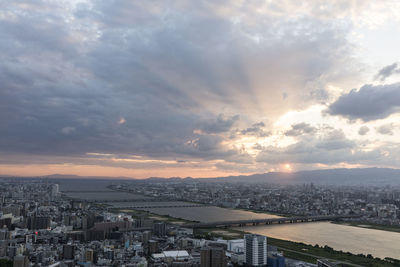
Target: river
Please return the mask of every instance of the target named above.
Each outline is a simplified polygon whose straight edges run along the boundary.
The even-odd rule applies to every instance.
[[[187,207],[173,208],[150,208],[144,209],[156,214],[163,215],[169,215],[169,216],[183,219],[192,221],[205,222],[225,221],[230,220],[262,219],[265,218],[274,218],[279,217],[274,215],[263,213],[258,213],[241,210],[230,209],[217,207],[213,206],[207,206],[203,207],[193,207],[185,208]]]
[[[240,227],[234,228],[243,231],[269,236],[275,238],[315,245],[316,244],[323,246],[327,245],[335,249],[356,254],[370,254],[376,257],[390,257],[400,259],[400,233],[371,229],[335,224],[328,222],[311,222],[309,223],[267,225]],[[189,208],[151,208],[145,210],[161,215],[168,215],[174,217],[188,220],[204,222],[265,218],[272,218],[278,216],[239,210],[229,209],[214,207],[193,207]]]
[[[305,243],[314,245],[318,244],[321,246],[327,245],[335,249],[356,254],[370,254],[376,257],[390,257],[400,259],[400,233],[350,226],[335,224],[328,222],[314,222],[310,223],[286,224],[275,225],[253,226],[239,227],[235,229],[268,236],[275,238]]]
[[[327,245],[337,250],[347,251],[356,254],[370,254],[376,257],[389,257],[400,259],[400,233],[335,224],[328,222],[314,222],[310,223],[303,223],[238,227],[237,229],[276,238],[309,244],[323,246]],[[150,212],[161,215],[168,215],[172,217],[193,221],[207,222],[250,219],[273,218],[278,216],[264,213],[258,213],[247,211],[206,206],[203,207],[145,208]],[[70,197],[93,200],[125,200],[133,198],[140,198],[140,196],[118,192],[103,192],[99,193],[77,192],[68,192]],[[110,204],[116,206],[143,206],[146,202],[125,202],[121,203],[115,202]],[[160,205],[163,203],[147,202],[149,205]],[[168,202],[163,202],[166,206]],[[169,204],[176,204],[177,202]]]

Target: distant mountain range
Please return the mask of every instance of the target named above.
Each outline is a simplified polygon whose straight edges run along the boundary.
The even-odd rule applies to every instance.
[[[193,181],[195,180],[213,182],[257,183],[290,184],[301,184],[308,183],[334,185],[373,185],[380,186],[389,185],[400,186],[400,169],[380,168],[360,168],[346,169],[332,169],[320,170],[302,171],[290,173],[280,172],[272,172],[261,174],[248,175],[206,178],[196,178],[188,177],[184,178],[174,177],[167,178],[153,177],[144,180],[165,182],[178,181]],[[131,180],[135,178],[123,177],[106,177],[96,176],[86,177],[75,175],[53,174],[55,175],[41,176],[41,178],[60,179],[96,179]],[[3,175],[0,177],[16,177]]]
[[[248,176],[233,176],[217,178],[213,178],[233,182],[263,183],[286,184],[298,184],[311,183],[318,184],[341,185],[400,185],[400,169],[380,168],[360,168],[346,169],[332,169],[320,170],[302,171],[290,173],[276,172],[271,172],[263,174],[256,174]]]

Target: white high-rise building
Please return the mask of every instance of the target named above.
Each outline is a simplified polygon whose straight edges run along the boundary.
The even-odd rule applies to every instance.
[[[53,184],[51,187],[51,194],[53,197],[57,197],[59,194],[59,185],[57,184]]]
[[[251,266],[266,266],[267,264],[267,237],[265,236],[253,234],[246,234],[244,237],[244,241],[245,260],[246,264],[250,265]]]

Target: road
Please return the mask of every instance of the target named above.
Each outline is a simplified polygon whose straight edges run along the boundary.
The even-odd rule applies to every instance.
[[[364,267],[361,265],[355,264],[344,261],[336,260],[337,259],[332,259],[315,255],[309,253],[301,252],[294,250],[281,247],[278,247],[278,249],[284,251],[288,251],[299,254],[307,256],[310,256],[319,259],[326,259],[331,261],[337,264],[345,264],[349,266],[360,267]]]

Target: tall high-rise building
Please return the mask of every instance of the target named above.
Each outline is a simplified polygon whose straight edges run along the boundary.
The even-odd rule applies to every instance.
[[[29,260],[27,256],[19,255],[17,256],[15,256],[13,262],[13,266],[16,267],[28,267],[29,265]]]
[[[245,254],[245,261],[247,265],[254,266],[266,266],[267,264],[267,237],[265,236],[253,234],[247,234],[244,236],[245,242],[245,248],[244,246]]]
[[[148,253],[149,255],[159,252],[159,245],[158,241],[153,240],[149,240],[148,245]]]
[[[63,259],[67,259],[69,260],[74,259],[75,247],[73,245],[67,244],[63,246]]]
[[[51,195],[52,197],[56,197],[59,196],[59,185],[57,184],[53,184],[51,187]]]
[[[27,226],[29,230],[44,229],[49,228],[50,226],[50,217],[44,216],[29,216],[27,220]]]
[[[94,262],[94,251],[91,249],[86,249],[85,251],[84,258],[85,262]]]
[[[223,267],[227,266],[227,262],[225,252],[221,247],[206,247],[201,249],[200,260],[201,267]]]
[[[142,232],[142,242],[146,244],[148,243],[148,242],[151,238],[151,231],[146,231]]]
[[[154,234],[160,237],[162,237],[166,235],[166,226],[164,222],[159,222],[161,223],[154,223],[153,228]]]
[[[0,240],[9,240],[11,237],[11,232],[7,230],[9,229],[6,228],[4,228],[0,230]]]

